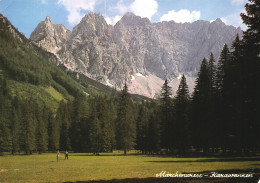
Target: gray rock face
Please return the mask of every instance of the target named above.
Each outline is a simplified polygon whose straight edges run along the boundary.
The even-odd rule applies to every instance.
[[[183,73],[192,78],[196,75],[203,57],[208,57],[211,51],[217,59],[223,47],[224,43],[231,44],[237,34],[241,35],[241,29],[225,25],[219,18],[212,23],[200,20],[192,23],[176,23],[173,21],[168,22],[152,23],[146,18],[142,18],[131,13],[127,13],[115,26],[108,25],[102,15],[94,13],[88,13],[77,26],[73,28],[71,34],[66,30],[64,26],[58,29],[57,25],[53,25],[48,17],[42,22],[38,26],[32,34],[30,38],[45,48],[62,47],[57,53],[62,63],[69,69],[80,72],[105,84],[113,86],[120,87],[127,81],[131,92],[145,95],[151,97],[155,96],[159,91],[155,83],[162,83],[166,76],[173,81]],[[172,82],[173,85],[177,82]],[[144,79],[137,79],[141,77]],[[140,86],[142,91],[140,93]]]
[[[48,51],[53,52],[57,52],[54,50],[58,50],[68,39],[71,32],[67,29],[66,29],[64,25],[58,24],[57,25],[53,24],[50,18],[50,17],[47,16],[45,20],[40,22],[36,28],[31,34],[30,39],[37,43],[40,46],[44,48]]]

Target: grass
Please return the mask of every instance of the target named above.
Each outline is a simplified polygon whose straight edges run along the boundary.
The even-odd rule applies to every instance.
[[[259,158],[239,158],[235,159],[223,158],[181,158],[135,155],[121,156],[122,152],[118,153],[104,153],[99,156],[94,156],[90,154],[80,154],[70,153],[69,160],[64,160],[64,155],[61,154],[59,163],[56,160],[56,153],[36,154],[27,156],[25,155],[7,155],[0,157],[0,182],[54,182],[77,181],[100,180],[122,179],[129,178],[140,178],[155,177],[156,174],[161,172],[162,170],[170,173],[181,172],[193,172],[218,171],[240,169],[238,170],[259,168]]]

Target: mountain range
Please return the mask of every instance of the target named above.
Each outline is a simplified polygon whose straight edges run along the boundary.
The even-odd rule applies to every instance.
[[[113,26],[107,24],[105,18],[100,14],[91,12],[82,18],[79,24],[74,27],[72,31],[68,30],[64,25],[58,24],[53,24],[49,16],[39,23],[35,30],[31,34],[30,39],[46,50],[56,55],[58,59],[58,64],[62,64],[68,69],[87,76],[97,81],[112,87],[121,89],[125,82],[128,84],[130,92],[153,98],[158,96],[163,82],[167,78],[173,88],[173,94],[175,93],[179,84],[180,76],[185,74],[191,92],[194,86],[194,81],[200,66],[201,60],[212,52],[217,60],[225,42],[229,47],[237,34],[242,35],[241,29],[226,25],[219,18],[212,22],[200,20],[190,23],[177,23],[173,21],[165,22],[152,23],[146,18],[142,18],[131,13],[127,13]]]

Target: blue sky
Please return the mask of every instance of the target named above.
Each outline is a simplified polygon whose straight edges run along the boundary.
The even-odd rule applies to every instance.
[[[137,15],[143,17],[147,17],[152,22],[168,21],[173,20],[180,23],[191,22],[198,20],[206,20],[211,21],[220,18],[227,24],[237,27],[239,26],[245,29],[245,25],[243,25],[239,14],[245,11],[244,6],[247,0],[0,0],[0,12],[9,19],[14,26],[21,32],[23,32],[28,38],[40,21],[44,20],[46,16],[50,16],[54,24],[64,24],[68,29],[72,30],[73,27],[78,24],[82,17],[90,11],[94,12],[101,13],[109,24],[114,24],[127,12],[132,12]]]

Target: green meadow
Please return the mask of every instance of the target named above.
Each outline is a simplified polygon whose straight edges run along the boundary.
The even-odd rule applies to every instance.
[[[163,170],[170,173],[176,173],[176,171],[184,173],[193,172],[191,173],[202,172],[231,170],[246,170],[259,169],[259,157],[223,158],[181,158],[158,156],[137,155],[136,152],[131,153],[127,156],[123,156],[121,152],[116,152],[112,153],[105,153],[95,156],[91,154],[78,153],[69,153],[69,160],[64,160],[65,155],[61,153],[59,162],[57,162],[55,153],[38,154],[28,155],[10,155],[0,156],[0,182],[64,182],[69,181],[73,182],[78,181],[101,180],[123,179],[130,178],[143,178],[154,177]]]

